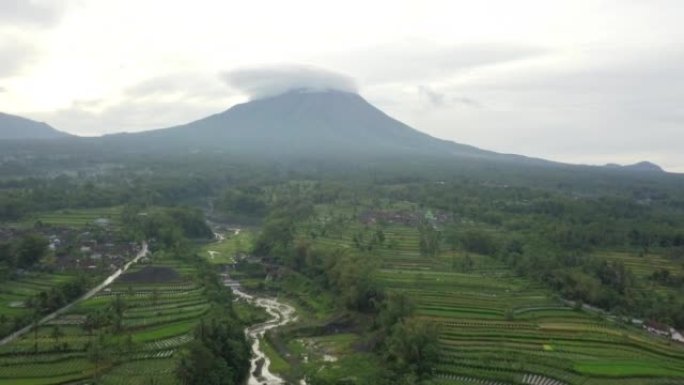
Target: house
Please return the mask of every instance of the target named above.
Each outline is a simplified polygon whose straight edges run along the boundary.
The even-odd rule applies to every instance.
[[[643,327],[645,329],[649,332],[656,335],[669,337],[671,328],[669,326],[653,320],[648,321],[644,322]]]

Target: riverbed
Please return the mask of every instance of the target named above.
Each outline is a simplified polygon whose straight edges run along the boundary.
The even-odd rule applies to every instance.
[[[230,287],[235,295],[239,298],[253,305],[264,309],[271,317],[268,321],[250,326],[245,329],[245,333],[251,344],[252,352],[252,356],[250,364],[250,371],[247,385],[281,385],[286,383],[285,380],[270,371],[271,361],[261,348],[261,340],[266,332],[272,329],[283,326],[296,320],[296,313],[294,308],[287,304],[280,302],[277,298],[262,297],[251,295],[244,292],[239,283],[231,278],[227,272],[223,276],[225,285]]]

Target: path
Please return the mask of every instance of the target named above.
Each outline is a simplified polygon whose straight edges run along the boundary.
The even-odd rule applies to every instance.
[[[42,325],[52,320],[70,310],[73,306],[94,296],[117,279],[122,274],[129,269],[131,265],[137,262],[148,253],[148,244],[144,241],[142,248],[136,256],[98,285],[90,290],[81,297],[44,317],[37,322],[37,326]],[[0,340],[0,346],[4,345],[13,341],[32,330],[35,325],[31,324],[19,330]]]

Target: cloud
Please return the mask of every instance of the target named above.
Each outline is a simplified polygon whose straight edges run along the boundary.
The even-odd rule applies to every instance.
[[[199,101],[204,100],[209,101],[228,96],[234,96],[225,87],[221,82],[216,80],[215,75],[207,74],[199,72],[187,71],[183,72],[174,72],[146,79],[136,84],[125,89],[124,93],[127,98],[132,98],[137,100],[165,98],[169,99],[173,98],[179,101]]]
[[[55,24],[61,17],[65,10],[65,1],[56,2],[29,0],[4,0],[0,2],[0,24],[5,25],[11,24],[20,25],[49,26]]]
[[[118,95],[108,95],[100,98],[75,100],[67,107],[52,111],[36,111],[25,113],[29,117],[47,122],[60,129],[74,134],[87,136],[118,132],[132,132],[173,126],[202,118],[227,108],[239,101],[239,97],[227,91],[225,85],[216,80],[215,74],[206,74],[191,72],[176,72],[162,75],[144,80],[125,89]]]
[[[9,39],[0,39],[0,79],[6,78],[14,75],[20,72],[26,66],[32,64],[38,53],[35,47],[32,45],[19,40],[7,38]]]
[[[109,133],[124,132],[132,132],[173,126],[205,117],[217,111],[222,105],[204,105],[162,100],[142,102],[130,101],[121,101],[120,103],[108,104],[106,100],[99,100],[77,101],[67,108],[46,112],[28,112],[22,115],[41,121],[45,121],[58,129],[79,135],[96,136]]]
[[[477,108],[482,107],[482,104],[476,100],[468,97],[458,96],[449,97],[446,93],[437,91],[433,88],[425,85],[418,86],[418,91],[421,96],[428,101],[429,104],[434,107],[444,107],[457,104]]]
[[[5,78],[19,74],[26,67],[37,61],[39,54],[47,51],[47,46],[40,40],[41,34],[45,33],[58,24],[66,12],[76,0],[51,1],[47,0],[1,0],[0,5],[0,79]]]
[[[303,65],[279,65],[275,66],[263,66],[239,69],[222,73],[222,77],[229,86],[247,95],[252,99],[259,99],[284,93],[292,90],[301,89],[317,91],[326,90],[335,90],[349,92],[357,92],[358,88],[355,81],[347,75],[316,67]]]
[[[338,63],[338,67],[358,75],[365,85],[372,85],[388,83],[425,82],[447,78],[454,75],[467,73],[473,70],[505,64],[510,64],[531,59],[537,59],[548,55],[553,51],[540,46],[509,43],[502,43],[438,44],[428,41],[414,39],[395,43],[368,47],[360,51],[345,52],[323,58]]]
[[[426,98],[431,105],[436,107],[440,107],[444,105],[445,95],[442,93],[436,91],[428,86],[421,85],[418,88],[419,93]]]
[[[478,101],[474,99],[467,97],[455,97],[451,99],[451,100],[455,103],[467,106],[478,108],[482,107],[482,104]]]

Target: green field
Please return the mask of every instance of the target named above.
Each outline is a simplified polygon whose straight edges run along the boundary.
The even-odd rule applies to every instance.
[[[31,272],[23,275],[15,279],[4,281],[0,290],[0,315],[11,316],[20,316],[30,313],[30,309],[26,308],[22,303],[27,299],[44,291],[48,291],[53,287],[61,283],[67,282],[75,276],[73,274],[63,273],[53,273]]]
[[[201,253],[202,256],[206,257],[207,261],[213,264],[232,264],[236,262],[235,257],[240,254],[244,254],[251,250],[254,234],[249,230],[240,230],[239,233],[224,233],[225,239],[219,242],[212,243],[207,245],[202,248]]]
[[[175,384],[173,372],[178,349],[192,339],[192,331],[201,316],[210,309],[200,287],[195,284],[192,278],[195,270],[185,263],[172,260],[154,260],[153,265],[135,265],[128,272],[138,272],[147,267],[171,269],[178,273],[177,278],[163,283],[148,283],[143,279],[132,282],[116,281],[106,290],[77,306],[69,312],[15,341],[0,348],[0,384],[58,384],[97,377],[102,384],[148,384],[154,379],[160,384]],[[119,319],[118,331],[111,333],[118,321],[104,321],[101,326],[86,327],[86,317],[90,314],[110,319]],[[115,304],[121,303],[121,318],[116,317]]]
[[[480,383],[609,385],[614,384],[665,384],[684,383],[684,346],[651,335],[636,327],[621,326],[602,315],[572,309],[543,287],[515,274],[498,261],[490,257],[443,249],[436,257],[420,256],[418,230],[412,227],[393,224],[366,227],[345,209],[318,206],[315,217],[298,228],[298,235],[316,244],[353,250],[357,239],[367,239],[380,227],[385,237],[383,244],[375,246],[371,253],[381,267],[378,278],[388,290],[406,292],[415,302],[419,316],[436,324],[440,331],[441,358],[434,375],[440,384]],[[607,253],[607,258],[620,259],[633,266],[637,275],[648,276],[659,264],[671,267],[671,262],[655,257],[649,261],[616,253]]]
[[[113,207],[107,207],[87,209],[66,209],[43,213],[34,214],[23,220],[24,223],[31,226],[37,222],[40,222],[45,225],[77,228],[97,224],[99,220],[105,220],[108,225],[113,228],[118,228],[121,224],[121,213],[122,207],[117,206]]]

